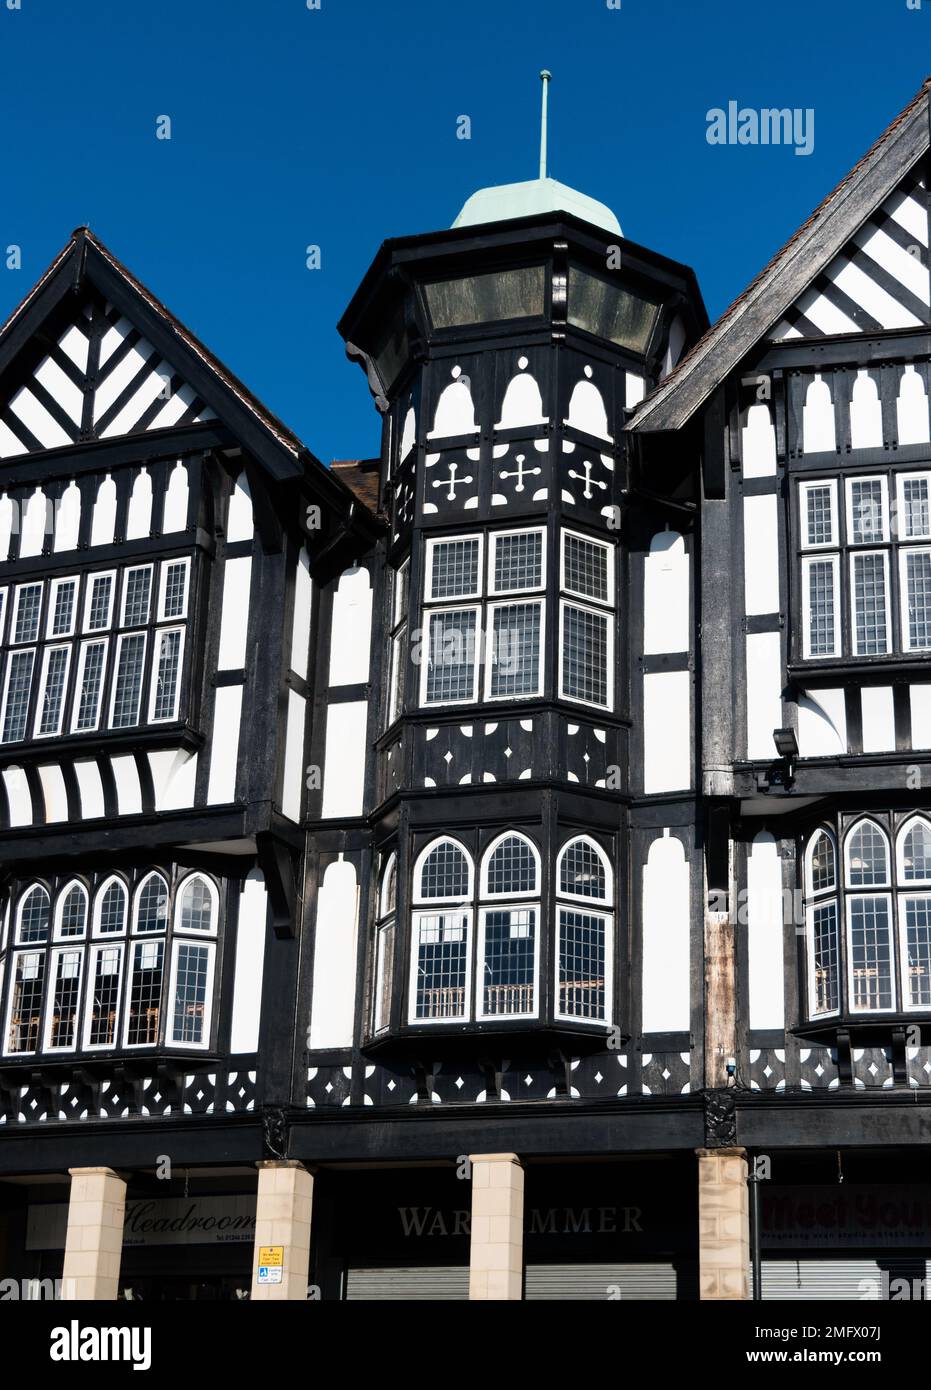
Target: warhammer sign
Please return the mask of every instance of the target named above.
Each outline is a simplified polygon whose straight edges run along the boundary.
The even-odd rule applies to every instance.
[[[634,1206],[591,1206],[587,1207],[564,1207],[532,1208],[526,1213],[525,1230],[526,1236],[609,1235],[642,1233],[642,1209]],[[446,1210],[429,1206],[397,1208],[403,1234],[407,1238],[422,1238],[452,1236],[468,1236],[470,1232],[470,1213],[468,1209]]]

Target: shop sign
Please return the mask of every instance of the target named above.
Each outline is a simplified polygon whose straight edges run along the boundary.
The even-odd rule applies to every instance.
[[[770,1187],[764,1183],[761,1187],[761,1237],[764,1248],[820,1248],[834,1251],[845,1248],[923,1248],[931,1246],[931,1187],[896,1185],[889,1186],[845,1184],[804,1187]]]
[[[253,1195],[131,1200],[126,1203],[123,1248],[162,1245],[250,1243],[254,1240],[256,1200]],[[27,1218],[26,1250],[63,1249],[66,1237],[68,1205],[62,1204],[30,1205]]]

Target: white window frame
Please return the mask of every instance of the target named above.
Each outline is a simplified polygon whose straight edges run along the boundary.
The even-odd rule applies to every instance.
[[[497,903],[520,902],[540,898],[542,879],[541,858],[538,848],[524,832],[511,829],[503,832],[492,840],[482,856],[480,878],[480,899]],[[497,893],[488,888],[488,873],[492,857],[499,846],[505,841],[514,838],[526,844],[531,850],[535,865],[536,883],[532,889],[502,893]]]
[[[89,1052],[106,1051],[120,1047],[121,1029],[121,1015],[125,983],[127,937],[115,935],[92,943],[87,952],[84,1016],[84,1026],[82,1034],[82,1049]],[[114,1012],[113,1041],[104,1043],[90,1043],[90,1039],[97,960],[101,951],[113,949],[117,952],[119,959],[116,975],[117,987]]]
[[[133,895],[131,919],[131,931],[134,936],[138,935],[142,938],[155,938],[157,935],[167,933],[170,924],[171,912],[171,895],[169,886],[164,876],[159,870],[154,869],[147,872],[137,885]],[[163,926],[154,931],[140,932],[138,927],[139,903],[143,889],[153,878],[158,880],[164,889],[168,908]]]
[[[19,1058],[39,1055],[43,1038],[43,1023],[46,997],[48,988],[48,952],[45,944],[39,943],[12,951],[10,959],[10,980],[3,1038],[3,1055]],[[27,955],[38,955],[44,959],[44,969],[42,989],[43,993],[39,1003],[40,1019],[36,1047],[29,1050],[13,1050],[10,1045],[10,1035],[15,989],[17,981],[17,965],[20,958]]]
[[[898,544],[910,546],[919,545],[923,541],[931,542],[931,470],[916,470],[896,473],[896,486],[895,517],[891,527],[893,538]],[[929,530],[922,535],[906,535],[904,528],[904,518],[906,514],[906,508],[904,496],[904,485],[908,481],[922,481],[927,485],[929,494]]]
[[[413,903],[422,904],[428,909],[434,906],[452,905],[456,906],[471,902],[474,895],[474,884],[475,868],[472,856],[464,844],[453,836],[441,835],[433,839],[422,849],[415,862],[413,876]],[[442,845],[447,843],[451,844],[463,854],[467,863],[468,881],[466,894],[441,897],[423,897],[420,888],[423,865],[430,854]]]
[[[902,648],[903,652],[931,650],[931,640],[924,646],[912,645],[910,641],[909,624],[909,605],[907,567],[907,557],[914,554],[925,554],[931,557],[931,544],[914,544],[900,545],[898,550],[900,619]]]
[[[152,724],[170,723],[178,720],[180,708],[186,639],[186,625],[160,627],[155,631],[149,683],[150,687],[147,711],[147,723]],[[156,717],[155,710],[157,695],[159,664],[162,645],[166,635],[180,633],[177,673],[173,703],[171,713]]]
[[[931,891],[919,888],[915,891],[910,883],[907,888],[903,888],[900,882],[896,905],[897,911],[897,921],[893,927],[894,935],[897,928],[898,940],[896,944],[898,948],[897,974],[903,1012],[928,1013],[929,1004],[913,1004],[909,1003],[908,984],[908,956],[906,902],[911,899],[920,899],[931,904]]]
[[[66,942],[48,952],[47,969],[47,978],[45,984],[46,999],[42,1032],[42,1052],[56,1056],[76,1052],[82,1032],[84,997],[84,973],[87,962],[87,954],[85,945],[82,938],[73,938],[70,943]],[[79,959],[78,987],[74,1033],[74,1041],[68,1046],[51,1046],[51,1036],[54,1008],[55,980],[58,958],[70,951],[76,953]]]
[[[45,628],[45,636],[51,643],[74,637],[77,628],[80,606],[80,576],[66,576],[51,580]],[[53,626],[57,604],[57,597],[60,590],[69,585],[74,586],[74,596],[70,624],[67,630],[60,632],[53,632]]]
[[[33,727],[33,738],[42,739],[59,737],[62,730],[68,695],[73,643],[69,642],[62,643],[56,642],[44,646]],[[54,728],[45,732],[40,732],[44,710],[44,704],[51,654],[57,651],[64,651],[66,655],[64,680],[56,724]]]
[[[89,634],[98,635],[108,631],[112,628],[117,586],[117,570],[91,571],[87,576],[82,617],[82,635]],[[92,628],[89,625],[93,594],[97,582],[101,581],[107,578],[111,580],[106,624]]]
[[[373,1036],[378,1036],[390,1028],[391,1000],[391,990],[389,987],[387,1000],[383,999],[387,982],[391,983],[389,973],[392,969],[396,930],[396,916],[390,915],[376,926],[373,977],[372,1030]]]
[[[845,892],[874,895],[891,887],[892,849],[889,842],[889,838],[882,826],[870,816],[861,816],[848,827],[844,838],[843,879]],[[851,879],[850,848],[852,840],[857,831],[868,822],[882,837],[886,847],[886,857],[887,875],[881,883],[853,884]]]
[[[521,1019],[536,1019],[539,1015],[540,965],[542,925],[542,913],[539,899],[530,901],[525,894],[519,899],[509,900],[504,898],[483,904],[479,910],[477,973],[475,1008],[476,1019],[508,1022]],[[486,949],[486,926],[488,913],[526,911],[535,913],[533,982],[532,987],[533,1009],[510,1013],[486,1013],[483,1009]]]
[[[557,854],[554,882],[554,895],[568,902],[602,906],[609,913],[613,912],[614,889],[613,872],[608,856],[602,847],[589,835],[583,833],[571,835],[560,848]],[[595,850],[605,871],[605,895],[602,899],[561,889],[561,870],[563,858],[570,847],[580,841]]]
[[[905,839],[912,828],[918,824],[922,824],[931,834],[931,821],[926,817],[920,814],[915,814],[908,817],[901,825],[896,834],[896,860],[897,884],[900,891],[907,893],[920,892],[924,886],[931,887],[931,875],[918,879],[905,879],[904,850]]]
[[[423,609],[424,626],[421,647],[422,655],[420,679],[420,705],[428,709],[460,706],[477,703],[483,639],[482,604],[463,604],[443,605]],[[458,699],[427,699],[427,687],[432,648],[432,618],[450,613],[456,614],[471,613],[475,614],[475,644],[472,687],[471,693]]]
[[[837,501],[837,479],[830,478],[817,480],[807,480],[800,483],[798,489],[800,550],[808,551],[823,551],[838,550],[840,546]],[[830,541],[813,543],[808,541],[807,495],[811,491],[816,489],[820,490],[829,489],[832,537]]]
[[[30,949],[37,946],[46,946],[52,934],[53,928],[51,906],[51,895],[45,884],[31,881],[20,894],[17,902],[15,922],[14,943],[17,947],[21,946]],[[21,938],[23,909],[27,900],[37,890],[44,894],[49,907],[49,923],[46,937],[43,942],[25,942]]]
[[[482,644],[484,651],[484,685],[483,694],[485,702],[515,701],[538,698],[542,695],[544,684],[544,670],[546,646],[546,607],[544,598],[535,598],[523,592],[515,591],[510,597],[486,604],[488,621],[484,630]],[[496,667],[493,657],[496,642],[494,614],[496,610],[513,606],[517,604],[536,607],[540,614],[540,626],[539,649],[536,673],[536,682],[533,690],[495,695],[491,694],[492,682]]]
[[[43,629],[43,620],[44,582],[40,580],[33,580],[20,583],[15,586],[13,611],[9,643],[10,648],[24,649],[41,640]],[[16,639],[16,628],[21,601],[25,591],[38,588],[40,597],[35,634],[30,638]]]
[[[144,629],[134,629],[119,634],[114,644],[114,657],[109,704],[108,728],[131,729],[138,727],[142,722],[142,712],[144,707],[146,664],[148,656],[148,631]],[[125,641],[136,641],[142,639],[142,665],[139,686],[139,693],[135,719],[130,723],[117,726],[113,723],[118,689],[121,650]]]
[[[463,534],[454,534],[434,537],[427,540],[426,549],[424,592],[424,604],[435,603],[446,606],[463,607],[471,600],[482,597],[482,589],[484,558],[484,538],[482,532],[471,532]],[[475,588],[466,593],[433,598],[434,553],[439,546],[466,542],[478,541]]]
[[[554,981],[554,1017],[560,1020],[582,1026],[601,1028],[611,1027],[613,1022],[614,914],[607,905],[588,898],[583,903],[562,894],[555,904]],[[605,1015],[603,1019],[585,1018],[575,1014],[561,1012],[559,1007],[560,983],[559,959],[560,955],[560,940],[562,929],[561,915],[563,911],[576,912],[583,911],[586,915],[604,919],[605,960],[604,979]]]
[[[155,586],[154,565],[153,563],[126,566],[123,572],[122,590],[120,600],[120,627],[137,628],[150,624],[155,595],[154,590]],[[142,620],[137,619],[131,623],[127,622],[126,612],[128,597],[129,576],[141,571],[148,571],[150,576],[149,599],[146,615]]]
[[[868,551],[872,548],[889,543],[890,537],[888,477],[883,473],[868,473],[868,474],[849,476],[845,479],[845,512],[847,532],[847,545],[853,550],[863,549]],[[855,532],[853,510],[853,493],[855,484],[871,483],[880,482],[882,534],[867,541],[855,539]]]
[[[897,992],[896,931],[897,927],[893,894],[888,890],[865,887],[845,893],[844,927],[847,964],[847,1000],[849,1013],[868,1016],[897,1012]],[[853,956],[851,932],[852,907],[854,902],[865,898],[886,900],[890,966],[891,1004],[886,1007],[857,1007],[855,1001]]]
[[[193,940],[208,940],[216,937],[218,933],[219,903],[219,895],[217,887],[213,880],[205,873],[195,870],[184,877],[178,885],[175,894],[173,920],[173,931],[184,935]],[[199,880],[206,886],[211,902],[211,927],[207,930],[183,926],[182,919],[183,900],[187,889],[192,883]],[[143,935],[154,937],[155,933],[147,933]]]
[[[822,890],[823,896],[808,903],[806,911],[806,935],[807,987],[808,1017],[811,1022],[840,1015],[842,997],[842,943],[841,936],[843,928],[837,882],[832,889]],[[814,928],[814,910],[833,905],[835,914],[835,929],[837,936],[837,1008],[816,1010],[814,986],[815,977]]]
[[[568,527],[560,527],[560,588],[562,593],[570,596],[575,600],[581,600],[582,606],[599,607],[614,610],[616,597],[615,582],[615,547],[612,543],[600,541],[584,532]],[[603,550],[607,553],[606,577],[608,597],[604,600],[580,592],[568,586],[566,578],[566,540],[569,536]]]
[[[394,571],[393,580],[392,603],[392,627],[397,627],[409,617],[410,596],[410,556]]]
[[[497,596],[503,598],[538,593],[545,590],[547,575],[547,543],[546,528],[541,526],[516,527],[490,532],[489,539],[487,569],[487,592],[489,596]],[[541,539],[541,578],[539,583],[511,589],[498,589],[494,584],[497,544],[501,540],[512,536],[537,534]]]
[[[614,706],[614,674],[615,652],[614,612],[606,607],[601,608],[583,602],[574,598],[560,598],[559,611],[559,645],[558,680],[559,698],[593,709],[604,711],[612,711]],[[564,671],[565,610],[570,606],[579,610],[590,612],[605,620],[607,629],[607,656],[606,702],[603,704],[570,694],[565,690]]]
[[[11,744],[27,741],[29,733],[29,705],[32,699],[32,684],[35,678],[37,647],[20,646],[9,649],[4,680],[2,706],[0,706],[0,744]],[[4,735],[9,699],[9,689],[14,659],[23,656],[31,656],[29,695],[26,707],[24,727],[22,734],[17,738],[6,739]]]
[[[84,944],[87,940],[89,927],[91,923],[91,906],[88,890],[84,883],[77,879],[70,879],[56,893],[52,935],[52,941],[68,945],[79,943]],[[65,901],[76,887],[83,897],[85,911],[84,920],[84,928],[80,936],[62,937],[62,920]]]
[[[210,1042],[213,1010],[213,995],[216,957],[216,942],[205,933],[201,936],[192,933],[172,939],[168,992],[165,1007],[167,1011],[164,1034],[166,1047],[196,1050],[208,1050]],[[203,1025],[201,1043],[184,1040],[176,1040],[174,1036],[174,1017],[175,995],[177,984],[178,959],[182,945],[207,951],[207,970],[205,988]],[[149,934],[145,934],[136,940],[144,941]],[[152,934],[152,940],[165,940]]]
[[[842,650],[841,581],[839,556],[836,551],[832,553],[825,551],[802,556],[803,656],[809,660],[830,660],[838,657]],[[811,650],[811,612],[809,574],[812,564],[827,564],[831,564],[834,578],[833,589],[834,643],[832,652],[813,654]]]
[[[471,1021],[473,1017],[472,998],[473,924],[473,912],[470,906],[458,906],[453,903],[431,900],[430,904],[411,912],[411,940],[409,982],[408,1023],[415,1026],[429,1026],[457,1024]],[[461,924],[466,936],[465,977],[463,988],[463,1012],[459,1015],[440,1018],[418,1018],[416,1010],[420,946],[420,924],[423,917],[451,917],[457,915],[464,919]]]
[[[71,721],[71,733],[90,733],[99,729],[108,673],[107,668],[109,657],[110,638],[104,636],[83,638],[78,645],[78,660],[74,694],[72,702]],[[104,652],[93,724],[83,728],[78,728],[77,722],[79,718],[87,652],[91,645],[102,645]]]
[[[890,589],[889,556],[888,550],[864,545],[850,548],[848,552],[848,572],[851,644],[855,656],[873,657],[888,654],[891,649],[893,630],[892,596]],[[874,555],[882,556],[886,607],[886,644],[884,652],[872,653],[860,651],[857,645],[856,598],[856,583],[854,569],[856,561]]]
[[[155,621],[175,623],[186,621],[190,604],[190,581],[191,561],[190,556],[180,556],[162,561],[159,575],[157,617]],[[184,606],[182,613],[166,616],[165,609],[165,603],[167,587],[167,577],[170,569],[179,565],[183,566],[185,573]]]
[[[170,968],[170,959],[168,955],[168,939],[166,935],[146,934],[123,939],[126,945],[125,976],[125,1005],[123,1012],[121,1039],[121,1048],[132,1051],[160,1046],[160,1038],[166,1035],[164,1012],[166,1005],[165,987],[166,965]],[[158,1025],[154,1042],[149,1041],[133,1043],[127,1042],[131,1018],[131,1004],[134,968],[134,958],[137,947],[156,948],[162,946],[161,973],[158,1008],[159,1012]]]
[[[125,940],[128,931],[130,910],[130,898],[127,885],[121,877],[115,874],[110,874],[100,885],[95,892],[94,897],[91,934],[92,940],[113,941]],[[103,900],[108,890],[114,883],[119,884],[123,891],[125,908],[123,926],[119,932],[102,932],[100,924],[102,912]]]

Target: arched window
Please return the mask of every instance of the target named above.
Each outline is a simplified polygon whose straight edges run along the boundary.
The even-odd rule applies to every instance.
[[[471,907],[457,906],[413,912],[412,917],[412,939],[409,1020],[418,1024],[468,1018],[471,987]],[[471,858],[457,841],[444,837],[429,844],[418,858],[414,873],[415,901],[460,904],[473,896],[473,867]]]
[[[120,879],[113,877],[106,881],[98,892],[95,903],[94,936],[110,936],[122,934],[126,928],[128,898],[126,887]]]
[[[194,874],[185,880],[179,891],[179,904],[176,910],[175,928],[180,931],[189,932],[215,933],[216,929],[217,892],[214,884],[202,874]]]
[[[388,858],[382,873],[378,894],[378,923],[376,928],[375,947],[374,988],[372,1025],[374,1034],[378,1034],[389,1026],[393,980],[393,962],[395,935],[395,919],[397,895],[397,857],[393,852]]]
[[[899,873],[903,882],[918,883],[931,883],[931,826],[924,817],[915,817],[904,825],[898,836],[899,864]]]
[[[862,821],[848,834],[846,856],[847,870],[846,887],[851,888],[870,886],[886,886],[889,882],[889,848],[886,836],[874,821],[868,819]]]
[[[17,918],[17,944],[45,943],[48,939],[50,912],[50,901],[48,891],[41,885],[36,884],[30,887],[20,900]]]
[[[215,964],[215,944],[182,939],[174,940],[172,951],[167,1038],[169,1045],[202,1048],[207,1046],[209,1041],[210,1008]],[[179,889],[175,914],[175,931],[203,936],[217,934],[218,894],[214,882],[204,874],[194,873],[184,880]]]
[[[7,1018],[4,1051],[11,1054],[28,1054],[36,1052],[40,1045],[42,1006],[46,975],[47,957],[45,946],[49,937],[50,901],[48,890],[42,884],[32,884],[20,898],[16,918],[16,944],[39,948],[15,951],[12,960],[9,1010]]]
[[[846,910],[847,968],[850,986],[849,1006],[853,1012],[890,1010],[894,1004],[894,966],[892,924],[892,902],[890,893],[863,892],[858,890],[888,886],[890,882],[889,844],[886,835],[872,819],[859,821],[848,834],[846,843],[845,906]]]
[[[471,897],[473,869],[471,858],[457,841],[447,838],[442,838],[434,842],[423,851],[418,860],[414,878],[416,896],[419,901],[458,901]]]
[[[840,955],[836,848],[833,836],[827,830],[819,830],[811,839],[806,855],[807,935],[809,983],[809,1011],[811,1016],[823,1016],[838,1012],[840,997]]]
[[[168,926],[169,908],[169,899],[168,886],[161,874],[153,872],[146,877],[136,892],[133,925],[134,933],[156,933],[166,931]]]
[[[525,835],[510,830],[492,842],[482,859],[481,898],[493,901],[494,905],[481,906],[479,917],[479,948],[476,1009],[478,1017],[533,1017],[538,1010],[539,937],[540,903],[523,901],[540,894],[540,857],[537,849]],[[505,906],[503,900],[521,899],[517,905]]]
[[[556,984],[556,1012],[558,1017],[569,1020],[608,1023],[611,1019],[613,948],[613,914],[606,909],[611,900],[612,884],[611,867],[604,852],[589,836],[580,836],[568,841],[558,856],[556,870],[556,898],[572,900],[557,903],[558,970]]]
[[[60,891],[57,899],[55,919],[56,923],[55,932],[55,940],[82,939],[86,930],[88,911],[88,893],[84,885],[78,882],[73,882]]]

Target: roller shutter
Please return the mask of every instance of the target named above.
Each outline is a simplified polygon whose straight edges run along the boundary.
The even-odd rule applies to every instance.
[[[658,1263],[606,1264],[559,1264],[527,1265],[525,1273],[525,1300],[579,1300],[602,1301],[618,1298],[622,1301],[653,1300],[675,1300],[677,1287],[675,1268],[670,1264]]]
[[[351,1268],[346,1271],[344,1296],[346,1300],[468,1300],[469,1288],[469,1270],[467,1266],[454,1267],[382,1268]]]
[[[929,1268],[924,1256],[891,1256],[880,1260],[865,1258],[769,1258],[762,1261],[762,1301],[793,1300],[816,1300],[859,1301],[875,1296],[869,1285],[876,1284],[880,1298],[887,1298],[891,1280],[906,1279],[920,1297],[921,1290],[916,1281],[927,1279]],[[901,1286],[892,1285],[892,1291],[902,1297]]]

